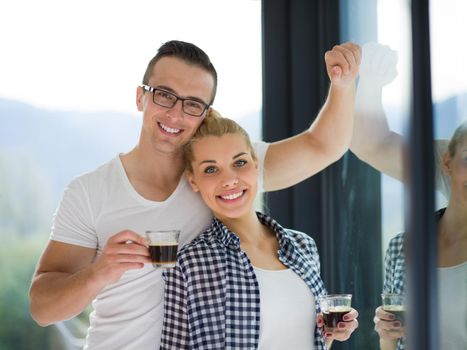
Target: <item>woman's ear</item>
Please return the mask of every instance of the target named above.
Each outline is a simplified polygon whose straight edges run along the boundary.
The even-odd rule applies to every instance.
[[[193,174],[187,171],[185,173],[186,178],[187,176],[188,183],[189,183],[191,187],[194,192],[199,192],[199,189],[194,180]]]
[[[442,160],[442,167],[443,171],[447,176],[451,176],[452,171],[451,164],[451,158],[449,153],[448,151],[444,153]]]

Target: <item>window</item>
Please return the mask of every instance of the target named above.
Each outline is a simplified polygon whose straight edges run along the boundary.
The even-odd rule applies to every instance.
[[[318,175],[294,188],[267,198],[272,212],[283,216],[279,221],[310,233],[316,240],[320,249],[323,276],[328,290],[355,294],[352,303],[360,312],[360,327],[349,342],[333,345],[338,349],[378,348],[379,338],[374,329],[373,319],[375,308],[382,304],[380,295],[383,285],[383,260],[389,241],[399,233],[409,231],[408,237],[416,237],[418,247],[408,244],[408,251],[414,259],[409,267],[415,271],[410,278],[412,294],[421,293],[408,304],[424,307],[418,309],[416,315],[436,304],[437,289],[433,278],[436,266],[434,221],[429,222],[435,206],[430,200],[432,172],[430,165],[432,159],[431,138],[430,54],[427,50],[428,14],[426,1],[353,0],[305,2],[263,2],[265,23],[265,104],[264,129],[268,140],[278,139],[279,131],[283,130],[282,138],[303,130],[303,122],[309,122],[309,115],[301,110],[294,97],[297,91],[305,91],[311,100],[328,80],[315,72],[311,85],[300,84],[310,75],[307,70],[322,68],[311,57],[319,55],[336,43],[350,40],[364,45],[374,41],[398,52],[397,74],[383,84],[382,95],[375,99],[365,98],[366,102],[378,102],[379,108],[391,131],[397,134],[397,171],[382,167],[387,158],[367,160],[393,176],[382,175],[358,159],[350,152],[341,160]],[[435,138],[444,138],[440,131],[452,128],[451,118],[461,122],[465,106],[463,98],[465,75],[456,63],[465,61],[465,54],[460,46],[450,50],[441,48],[449,43],[462,41],[449,40],[465,33],[465,27],[459,17],[463,10],[459,1],[445,2],[433,1],[431,11],[433,87],[433,101],[435,121]],[[423,317],[424,321],[416,324],[410,338],[417,348],[436,348],[437,317]],[[283,103],[279,103],[274,94],[281,89],[295,92]],[[450,94],[438,94],[442,84],[451,89]],[[295,59],[297,51],[309,59],[305,62]],[[301,71],[303,78],[297,80],[294,71]],[[359,82],[360,93],[364,80],[361,75]],[[269,130],[268,122],[279,127]],[[340,9],[340,18],[335,18],[336,9]],[[278,84],[267,83],[273,77]],[[446,204],[438,200],[436,208]],[[310,48],[314,49],[313,55],[307,56]],[[441,83],[439,72],[445,74]],[[446,59],[440,62],[438,56],[442,56]],[[433,316],[430,310],[425,316]],[[274,42],[267,37],[277,38]],[[340,34],[334,32],[340,27]],[[449,56],[452,64],[447,64]],[[441,18],[450,22],[445,24]]]

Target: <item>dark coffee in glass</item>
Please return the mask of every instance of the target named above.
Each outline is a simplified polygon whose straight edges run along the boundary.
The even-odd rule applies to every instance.
[[[178,247],[180,231],[178,230],[165,230],[153,231],[149,230],[145,232],[149,247],[149,252],[153,266],[157,268],[158,267],[175,267],[176,263],[176,258]]]
[[[323,312],[323,317],[325,325],[329,327],[336,328],[337,328],[338,323],[344,321],[343,318],[344,315],[351,311],[351,308],[346,306],[338,306],[334,307],[331,307],[327,310]]]
[[[173,244],[171,245],[150,245],[149,250],[151,258],[152,263],[156,265],[175,265],[178,246],[178,244]]]
[[[405,317],[405,309],[404,305],[384,305],[383,308],[384,311],[391,313],[394,315],[395,315],[396,320],[400,321],[402,325],[403,323],[404,325]]]

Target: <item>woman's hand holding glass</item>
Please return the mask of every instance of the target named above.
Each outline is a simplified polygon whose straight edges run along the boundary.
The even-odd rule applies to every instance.
[[[394,340],[405,336],[405,330],[400,321],[395,318],[397,317],[393,314],[384,310],[382,306],[379,306],[375,311],[374,321],[375,325],[375,330],[379,335],[380,339]]]
[[[351,334],[357,329],[359,324],[357,319],[358,315],[358,311],[351,307],[351,310],[343,316],[343,321],[339,322],[335,328],[329,327],[325,325],[323,315],[322,313],[317,316],[317,322],[318,328],[320,328],[323,334],[326,338],[326,342],[332,340],[345,341],[350,338]]]

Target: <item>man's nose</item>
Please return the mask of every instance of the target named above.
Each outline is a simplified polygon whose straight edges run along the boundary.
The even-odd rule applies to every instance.
[[[168,108],[167,113],[167,115],[171,118],[183,118],[184,116],[183,105],[183,101],[181,100],[177,100],[175,104],[170,108]]]

